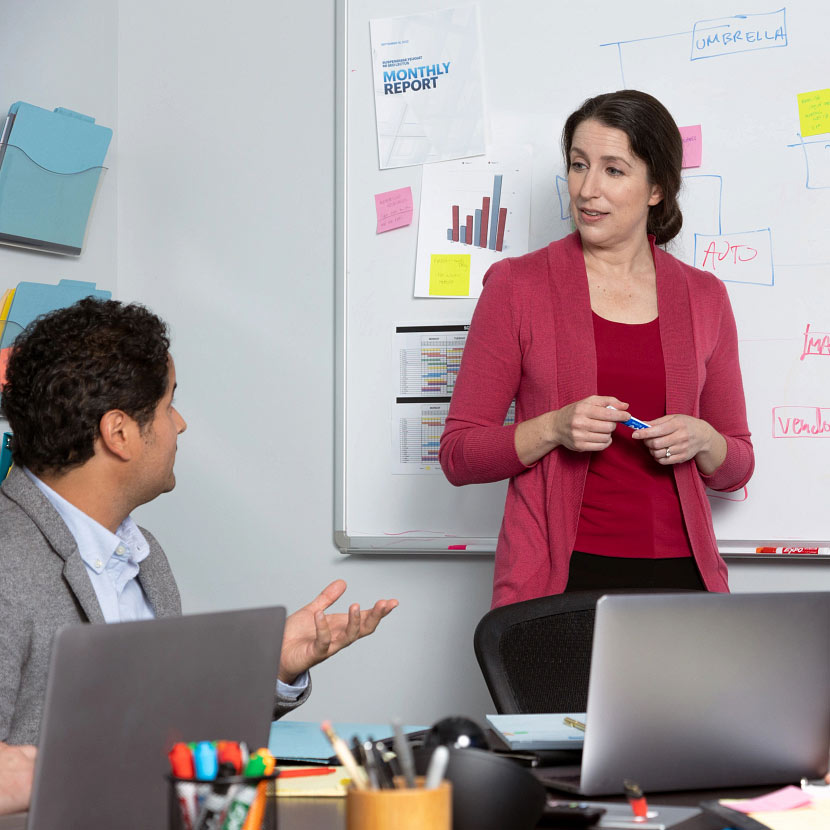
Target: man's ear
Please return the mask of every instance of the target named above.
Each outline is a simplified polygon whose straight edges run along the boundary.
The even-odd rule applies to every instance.
[[[101,418],[99,425],[100,440],[104,448],[122,460],[127,461],[132,458],[134,450],[134,438],[139,431],[138,424],[122,410],[114,409],[106,412]]]

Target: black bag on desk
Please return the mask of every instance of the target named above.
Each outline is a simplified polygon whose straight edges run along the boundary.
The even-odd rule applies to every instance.
[[[530,830],[535,827],[544,810],[546,802],[545,789],[530,772],[513,762],[484,750],[472,748],[462,749],[450,748],[450,756],[446,776],[453,788],[452,798],[453,830],[503,830],[508,827],[512,830]],[[430,750],[417,749],[414,753],[417,774],[425,774],[431,754]]]

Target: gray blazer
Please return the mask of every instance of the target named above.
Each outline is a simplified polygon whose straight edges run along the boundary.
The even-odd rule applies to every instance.
[[[72,534],[47,499],[20,468],[13,467],[0,490],[0,739],[15,744],[37,742],[45,695],[52,639],[57,629],[66,624],[81,622],[104,623],[103,613]],[[166,556],[154,536],[142,528],[151,552],[141,564],[138,580],[157,617],[181,616],[180,595]],[[274,715],[278,717],[303,702],[309,693],[307,689],[298,701],[276,700]]]

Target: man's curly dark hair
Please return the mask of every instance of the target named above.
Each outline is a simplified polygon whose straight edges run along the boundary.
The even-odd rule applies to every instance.
[[[142,305],[100,300],[88,297],[67,308],[59,309],[37,318],[16,339],[11,349],[2,396],[2,411],[11,427],[13,463],[26,466],[36,474],[45,472],[60,473],[84,463],[93,456],[101,418],[108,410],[121,409],[143,428],[152,421],[154,409],[167,390],[169,337],[166,323]]]

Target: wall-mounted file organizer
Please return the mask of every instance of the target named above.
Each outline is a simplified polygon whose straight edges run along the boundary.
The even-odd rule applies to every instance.
[[[2,351],[11,346],[18,334],[38,316],[60,308],[68,307],[79,300],[89,296],[104,300],[111,299],[111,291],[96,288],[95,283],[74,280],[62,279],[56,285],[44,283],[28,282],[21,282],[16,286],[8,308],[6,320],[0,321],[1,332],[0,337],[0,365],[2,361]]]
[[[103,164],[113,131],[95,123],[93,118],[61,108],[49,111],[21,101],[11,107],[0,138],[0,243],[56,253],[78,256],[82,252],[92,211],[105,171]]]

